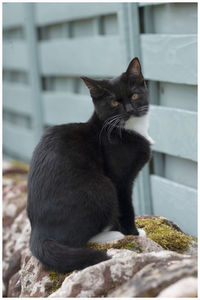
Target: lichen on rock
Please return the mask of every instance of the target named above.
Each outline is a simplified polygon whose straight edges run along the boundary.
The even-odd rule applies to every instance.
[[[164,249],[178,252],[179,253],[183,253],[187,250],[194,239],[193,237],[185,234],[181,231],[179,231],[172,226],[171,226],[167,223],[165,218],[161,217],[155,217],[151,218],[147,218],[141,219],[143,218],[136,219],[136,226],[145,230],[147,234],[147,237],[151,239],[163,247]]]

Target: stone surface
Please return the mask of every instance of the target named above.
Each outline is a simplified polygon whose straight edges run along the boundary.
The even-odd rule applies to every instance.
[[[21,254],[24,248],[25,249],[29,247],[30,228],[30,224],[28,218],[27,220],[26,210],[24,209],[17,217],[11,226],[9,230],[5,233],[3,238],[4,244],[3,250],[4,256],[4,262],[9,264],[10,259],[15,255],[18,250]]]
[[[4,198],[3,205],[3,222],[4,230],[6,231],[7,227],[9,230],[9,227],[17,216],[26,206],[27,196],[26,192],[27,184],[25,179],[21,179],[21,180],[22,181],[18,182],[14,179],[8,178],[4,178],[3,181],[3,200]]]
[[[156,216],[141,216],[136,218],[141,222],[139,227],[146,230],[147,237],[141,236],[127,236],[113,244],[112,233],[107,233],[109,236],[109,243],[90,245],[90,247],[98,248],[106,250],[111,259],[80,271],[75,270],[70,274],[60,274],[52,270],[46,270],[38,260],[33,257],[29,249],[30,225],[26,213],[26,180],[28,167],[23,165],[8,163],[4,164],[3,191],[3,277],[4,281],[3,288],[3,295],[6,297],[53,297],[132,297],[191,297],[197,295],[197,264],[196,260],[197,248],[197,242],[186,235],[187,241],[183,241],[184,246],[183,255],[173,251],[164,250],[171,247],[179,251],[179,245],[175,247],[172,241],[179,242],[179,236],[184,237],[184,235],[179,227],[175,224],[167,219]],[[154,233],[162,223],[166,230],[162,236],[158,238]],[[156,223],[144,229],[144,220]],[[161,240],[160,244],[154,241]],[[118,239],[123,236],[118,235]],[[187,245],[189,240],[189,247]]]
[[[166,288],[159,293],[157,297],[162,298],[197,298],[198,296],[198,282],[197,278],[193,277],[187,277],[182,279],[181,279]]]
[[[11,278],[10,278],[8,287],[7,296],[9,298],[18,298],[20,295],[21,291],[21,287],[20,272],[15,273]]]
[[[167,261],[160,260],[149,263],[136,273],[137,274],[126,283],[122,285],[108,296],[111,297],[125,298],[130,297],[156,297],[162,289],[181,279],[185,277],[193,276],[197,276],[197,262],[196,258],[192,257],[180,258],[182,259],[174,260],[173,258],[169,259],[168,257]],[[162,254],[165,256],[165,253]]]
[[[20,272],[21,284],[21,292],[20,296],[21,298],[28,297],[47,297],[48,295],[48,290],[46,287],[49,283],[51,286],[51,281],[48,275],[49,275],[50,271],[45,270],[41,263],[34,257],[29,255],[30,259],[29,257],[28,262],[26,256]]]
[[[155,270],[157,275],[154,276],[154,285],[155,283],[155,276],[159,284],[159,274],[163,275],[166,271],[165,266],[169,268],[172,263],[176,264],[177,278],[179,279],[182,274],[187,271],[188,263],[191,267],[191,271],[190,269],[187,274],[194,275],[196,271],[194,262],[195,258],[191,259],[191,256],[185,255],[184,256],[171,251],[165,251],[137,254],[128,250],[122,250],[110,249],[108,251],[108,255],[112,256],[112,259],[90,267],[78,272],[74,272],[64,280],[61,287],[54,293],[48,297],[98,297],[102,296],[115,297],[132,297],[132,295],[124,295],[127,288],[123,288],[123,283],[128,281],[127,285],[131,280],[132,277],[140,276],[140,272],[146,274],[146,271],[141,271],[146,268],[149,272]],[[136,280],[136,287],[143,289],[145,288],[142,280],[139,286],[138,280]],[[181,267],[182,259],[184,261],[183,272],[177,269]],[[110,294],[110,291],[120,286],[117,291]],[[176,278],[172,270],[173,275],[172,279],[169,274],[169,280],[175,279]],[[151,273],[145,283],[151,278],[152,274]]]
[[[161,246],[152,240],[146,237],[135,236],[134,239],[135,241],[142,250],[142,253],[154,252],[158,252],[162,250],[163,250],[162,246]]]

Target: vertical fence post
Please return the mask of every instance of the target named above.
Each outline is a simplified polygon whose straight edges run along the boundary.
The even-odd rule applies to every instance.
[[[142,63],[141,51],[140,46],[140,25],[139,12],[139,8],[137,3],[123,3],[120,12],[118,16],[119,21],[121,44],[123,44],[123,51],[122,55],[126,57],[126,64],[128,64],[132,58],[138,56]],[[150,180],[149,167],[149,163],[145,165],[145,166],[139,174],[136,180],[134,188],[134,205],[137,214],[152,214],[152,204],[151,195]]]
[[[25,31],[27,46],[28,55],[29,63],[29,77],[31,92],[32,117],[32,126],[34,134],[34,143],[36,144],[39,140],[42,134],[43,130],[43,110],[41,90],[41,82],[40,75],[39,60],[38,51],[37,38],[37,34],[35,22],[35,3],[24,3],[24,7],[26,19],[25,20]]]
[[[155,32],[155,28],[153,14],[153,7],[151,6],[147,6],[143,8],[144,10],[144,31],[145,33],[154,34]],[[153,171],[156,175],[163,176],[164,176],[165,171],[164,166],[165,166],[164,159],[164,154],[158,152],[154,152],[153,155],[153,163],[152,161],[153,167]],[[149,81],[148,84],[150,103],[156,105],[160,105],[159,96],[159,82],[155,81]]]

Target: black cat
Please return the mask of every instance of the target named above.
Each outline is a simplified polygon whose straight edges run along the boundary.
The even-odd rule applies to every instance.
[[[141,71],[140,61],[136,58],[131,61],[126,72],[116,78],[109,80],[94,80],[86,77],[82,77],[90,91],[95,109],[93,114],[88,122],[59,125],[47,129],[34,152],[30,168],[28,180],[28,202],[27,209],[32,229],[30,241],[30,248],[34,256],[40,260],[47,267],[63,272],[67,272],[77,269],[81,269],[100,262],[109,259],[105,252],[87,248],[87,243],[91,238],[104,230],[108,226],[113,230],[117,230],[126,235],[138,235],[134,219],[134,210],[132,204],[132,190],[133,182],[140,170],[149,159],[151,154],[150,143],[146,137],[134,130],[134,125],[147,114],[149,106],[146,86]]]

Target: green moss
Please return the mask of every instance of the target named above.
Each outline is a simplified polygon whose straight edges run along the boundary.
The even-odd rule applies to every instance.
[[[24,172],[28,172],[29,170],[29,164],[19,161],[15,160],[14,160],[12,162],[13,167],[19,168],[20,169],[24,171]]]
[[[136,221],[136,225],[138,228],[142,228],[146,231],[147,235],[147,237],[153,240],[162,246],[164,249],[179,252],[177,253],[182,253],[188,249],[191,243],[194,238],[185,234],[180,231],[179,231],[171,226],[167,225],[164,218],[160,217],[161,218],[143,219],[137,219]]]
[[[48,276],[51,281],[52,282],[46,285],[46,290],[47,290],[49,295],[56,291],[61,287],[62,283],[66,277],[70,275],[73,272],[65,273],[67,274],[62,274],[56,271],[52,271],[52,272],[48,274]]]
[[[137,244],[134,240],[134,237],[132,236],[126,236],[126,237],[114,243],[107,243],[102,245],[97,243],[88,243],[88,246],[91,248],[99,250],[103,250],[105,251],[111,248],[118,249],[127,249],[138,253],[142,252],[142,250]]]

